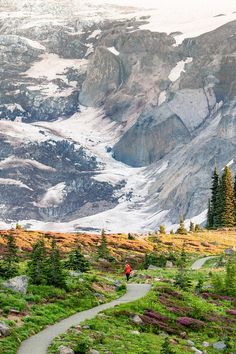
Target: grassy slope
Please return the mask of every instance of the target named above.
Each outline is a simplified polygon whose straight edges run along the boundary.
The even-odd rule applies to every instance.
[[[117,297],[121,296],[124,290],[116,291],[112,283],[101,277],[94,274],[87,274],[77,278],[67,278],[68,290],[58,289],[51,286],[30,286],[27,295],[22,296],[21,294],[14,293],[0,287],[0,321],[3,320],[12,327],[10,336],[0,339],[0,354],[15,354],[20,342],[43,329],[47,325],[52,324],[75,313],[91,308],[102,302],[108,302]],[[99,293],[100,297],[95,296]]]
[[[67,343],[71,347],[75,349],[88,348],[92,348],[97,350],[101,353],[124,354],[155,354],[160,353],[160,349],[165,337],[167,334],[156,325],[137,325],[132,322],[131,317],[136,314],[143,315],[146,309],[150,309],[169,318],[168,327],[176,330],[176,334],[170,335],[172,342],[174,342],[173,348],[177,354],[192,353],[192,351],[187,344],[187,339],[194,341],[197,348],[203,350],[202,342],[206,341],[210,343],[210,347],[206,349],[209,354],[216,353],[211,344],[217,341],[226,338],[228,334],[231,339],[231,345],[236,339],[236,322],[232,322],[232,316],[228,315],[226,311],[236,305],[236,301],[232,303],[228,301],[218,301],[217,304],[210,300],[206,300],[191,292],[177,291],[181,299],[178,299],[175,294],[176,290],[172,286],[165,283],[154,283],[154,288],[145,298],[129,304],[122,305],[115,309],[107,310],[104,314],[92,320],[84,322],[91,328],[87,329],[72,329],[65,335],[55,340],[49,351],[50,354],[56,353],[59,345]],[[186,316],[203,321],[203,326],[198,329],[193,329],[177,325],[176,320],[182,316]],[[204,271],[192,273],[192,278],[195,285],[198,277],[205,277],[206,282],[208,277]],[[166,271],[162,270],[162,276],[168,279],[173,278],[175,270],[170,270]],[[161,274],[157,271],[150,272],[146,271],[145,274],[153,279]],[[174,293],[171,297],[161,289],[172,289]],[[169,310],[167,305],[177,307],[177,313]],[[179,334],[182,332],[187,332],[187,338],[183,340]],[[230,323],[231,329],[228,329],[227,323]],[[138,335],[132,331],[139,331]],[[138,276],[144,275],[142,271]],[[85,350],[80,353],[88,353]],[[214,316],[215,318],[211,318],[208,316]]]

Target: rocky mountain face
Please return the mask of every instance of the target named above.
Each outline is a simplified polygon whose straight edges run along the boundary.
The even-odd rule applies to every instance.
[[[0,142],[1,146],[0,161],[0,215],[2,220],[8,223],[21,220],[29,227],[34,225],[33,220],[57,223],[55,229],[68,224],[70,229],[99,228],[104,227],[113,231],[140,231],[154,229],[161,223],[169,225],[177,223],[180,214],[188,220],[197,216],[196,221],[204,221],[208,195],[210,175],[216,162],[220,169],[230,162],[233,168],[236,149],[235,113],[236,109],[236,20],[194,38],[186,38],[180,45],[175,44],[180,33],[165,34],[142,28],[148,24],[148,17],[88,21],[80,15],[80,10],[74,3],[69,6],[63,1],[40,1],[35,4],[26,0],[23,5],[11,0],[0,2]],[[50,223],[46,228],[54,229],[54,224]]]

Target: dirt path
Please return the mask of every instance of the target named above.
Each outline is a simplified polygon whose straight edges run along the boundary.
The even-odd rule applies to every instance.
[[[59,335],[63,334],[70,328],[79,324],[85,320],[93,318],[100,312],[106,309],[115,307],[117,305],[134,301],[146,295],[151,288],[151,286],[147,284],[128,284],[126,294],[120,298],[109,303],[98,306],[93,308],[89,310],[84,311],[71,316],[59,322],[54,325],[50,326],[37,334],[24,341],[21,345],[17,353],[20,354],[46,354],[49,346],[53,339]]]
[[[191,269],[192,270],[197,270],[201,269],[206,262],[206,261],[210,259],[214,258],[216,257],[210,256],[208,257],[206,257],[199,259],[192,264]]]

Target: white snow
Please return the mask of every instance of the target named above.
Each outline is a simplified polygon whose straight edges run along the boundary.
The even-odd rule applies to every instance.
[[[7,178],[6,179],[4,178],[0,178],[0,185],[14,185],[18,186],[22,188],[26,188],[27,189],[32,190],[32,189],[23,183],[18,180],[11,179]]]
[[[94,30],[90,36],[89,35],[88,39],[92,39],[97,37],[101,34],[101,30],[99,29],[95,30]]]
[[[37,49],[45,51],[46,50],[45,46],[44,46],[38,42],[36,41],[34,41],[24,37],[21,37],[25,39],[25,40],[28,44],[29,45],[34,48]]]
[[[42,207],[54,207],[59,205],[63,202],[65,194],[65,190],[64,192],[65,187],[65,183],[63,182],[62,182],[48,189],[48,190],[39,203],[37,203],[37,206]]]
[[[117,197],[119,200],[119,205],[112,209],[99,214],[77,220],[71,222],[69,228],[77,224],[84,227],[92,226],[99,229],[104,227],[108,230],[115,232],[115,230],[135,232],[145,229],[148,220],[152,221],[156,219],[156,223],[167,211],[160,211],[158,215],[154,215],[150,211],[150,207],[148,197],[150,184],[154,183],[148,174],[148,169],[144,168],[133,168],[113,159],[111,154],[106,152],[106,148],[114,145],[121,135],[121,127],[117,124],[106,117],[101,109],[89,108],[82,107],[82,112],[76,114],[69,119],[53,122],[36,122],[37,126],[41,126],[50,130],[62,137],[80,144],[86,148],[86,153],[97,157],[97,160],[100,165],[94,178],[95,180],[103,182],[108,182],[114,185],[125,180],[125,185],[121,191],[117,191]],[[155,174],[161,174],[168,166],[168,162],[160,165]],[[49,227],[54,227],[51,223]],[[100,129],[96,129],[99,125]]]
[[[5,104],[0,106],[0,108],[5,108],[11,112],[15,112],[13,111],[18,110],[22,112],[26,112],[25,111],[22,107],[21,105],[15,103],[13,104]]]
[[[183,60],[179,61],[176,65],[171,71],[168,78],[169,78],[169,80],[173,82],[177,81],[180,77],[182,72],[185,72],[184,67],[185,69],[185,64],[191,63],[192,62],[192,58],[188,57],[184,62]]]
[[[114,46],[112,47],[108,47],[107,49],[116,56],[119,56],[120,53],[118,52]]]
[[[39,143],[51,139],[58,141],[56,140],[61,140],[61,138],[52,133],[48,133],[47,129],[43,129],[30,124],[23,123],[18,121],[13,121],[15,122],[10,121],[0,120],[0,134],[2,133],[6,137],[14,144],[23,142],[32,142],[34,141]]]
[[[27,76],[33,78],[47,78],[49,81],[60,78],[63,79],[65,78],[65,73],[66,69],[71,68],[75,68],[81,71],[86,69],[87,65],[87,60],[81,59],[67,59],[61,58],[57,55],[47,53],[42,55],[40,61],[34,63],[30,69],[23,74]]]
[[[146,29],[153,31],[170,33],[175,32],[183,33],[175,38],[179,45],[185,38],[194,37],[213,30],[228,22],[236,19],[236,7],[235,0],[177,0],[179,1],[169,0],[164,1],[158,0],[105,0],[83,0],[80,2],[81,12],[81,16],[89,21],[98,22],[105,18],[114,19],[140,18],[142,16],[150,16],[148,23],[140,27]],[[226,16],[214,17],[222,13]]]
[[[49,82],[49,83],[36,86],[29,86],[28,89],[32,91],[36,91],[40,90],[41,94],[48,97],[52,97],[56,98],[57,97],[66,97],[70,96],[73,92],[74,90],[74,86],[63,89],[60,89],[59,86],[52,82]]]
[[[231,161],[227,163],[228,168],[229,167],[234,164],[234,159],[231,160]]]
[[[167,94],[166,90],[165,90],[161,92],[159,96],[158,102],[158,106],[159,106],[165,102],[167,97],[166,98]]]
[[[51,167],[41,163],[35,160],[25,159],[18,158],[14,156],[11,156],[1,161],[0,162],[0,169],[8,168],[27,167],[31,167],[43,170],[50,171],[55,171],[55,169]]]

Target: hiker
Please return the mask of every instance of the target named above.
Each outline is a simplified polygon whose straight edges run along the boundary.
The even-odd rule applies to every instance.
[[[129,281],[130,277],[131,269],[131,267],[127,261],[125,268],[125,272],[127,281]]]

